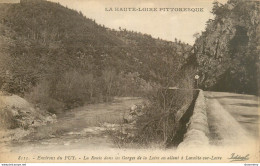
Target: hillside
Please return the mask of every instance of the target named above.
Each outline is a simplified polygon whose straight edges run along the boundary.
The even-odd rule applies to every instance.
[[[219,91],[226,91],[240,93],[257,94],[258,90],[260,65],[259,60],[259,48],[260,40],[259,36],[260,28],[259,23],[260,17],[260,5],[259,1],[234,0],[230,0],[225,4],[215,2],[212,11],[215,17],[213,20],[208,20],[206,29],[199,37],[198,35],[194,47],[198,65],[198,69],[201,75],[200,86],[204,89]]]
[[[39,108],[34,108],[33,105],[22,98],[16,95],[13,95],[6,93],[0,91],[0,146],[5,142],[12,141],[10,140],[15,141],[19,140],[23,137],[35,131],[35,128],[39,127],[56,122],[56,115],[51,115],[50,113],[46,112],[43,110],[39,110]]]
[[[173,85],[179,83],[171,77],[177,74],[178,69],[189,55],[190,46],[179,41],[171,42],[153,38],[149,35],[136,32],[129,31],[125,29],[115,30],[107,28],[103,25],[99,25],[93,20],[86,17],[81,13],[67,8],[55,3],[44,1],[31,1],[18,4],[0,4],[1,10],[0,14],[1,20],[0,28],[1,48],[1,64],[0,85],[1,89],[8,92],[25,96],[30,99],[35,103],[44,103],[44,105],[56,105],[48,109],[53,111],[57,107],[61,107],[64,102],[68,106],[83,104],[85,102],[94,102],[107,101],[113,96],[137,96],[157,85]]]

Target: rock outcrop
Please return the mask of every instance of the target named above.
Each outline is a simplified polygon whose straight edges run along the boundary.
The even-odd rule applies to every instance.
[[[16,95],[11,95],[6,93],[0,92],[0,130],[1,138],[6,138],[12,136],[11,140],[15,139],[20,140],[18,139],[30,133],[36,127],[56,122],[56,116],[55,114],[51,114],[46,111],[41,110],[37,108],[34,108],[33,105],[28,102],[24,99]],[[20,133],[21,134],[16,134],[16,133]]]

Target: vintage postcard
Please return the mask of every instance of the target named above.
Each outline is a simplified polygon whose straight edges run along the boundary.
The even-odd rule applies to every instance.
[[[251,0],[85,0],[0,0],[0,163],[150,163],[260,163],[259,129],[259,116],[260,26],[260,2]]]

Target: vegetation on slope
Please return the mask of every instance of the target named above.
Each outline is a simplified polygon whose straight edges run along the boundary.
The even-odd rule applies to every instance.
[[[181,42],[170,42],[152,38],[151,36],[122,29],[118,31],[110,29],[96,23],[95,20],[88,19],[79,12],[72,10],[55,3],[44,1],[31,1],[26,3],[1,5],[1,15],[0,37],[4,39],[1,48],[2,52],[0,57],[3,64],[1,67],[0,84],[1,89],[8,92],[24,96],[34,103],[52,112],[56,112],[60,108],[69,108],[81,105],[85,102],[90,103],[97,102],[108,101],[114,96],[138,96],[158,85],[165,86],[177,84],[176,80],[172,79],[189,54],[190,46]]]
[[[221,4],[217,2],[214,2],[214,6],[212,12],[216,17],[212,20],[208,20],[206,29],[197,39],[194,46],[195,52],[197,59],[199,73],[202,77],[199,85],[204,89],[242,93],[257,94],[257,85],[259,73],[259,29],[260,11],[259,7],[260,3],[256,1],[238,0],[230,0],[225,4]]]

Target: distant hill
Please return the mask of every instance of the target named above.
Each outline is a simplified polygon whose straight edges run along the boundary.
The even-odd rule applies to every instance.
[[[57,86],[62,82],[78,73],[80,77],[84,75],[88,75],[87,81],[92,78],[96,81],[95,86],[98,86],[90,96],[95,95],[95,93],[110,93],[111,86],[107,86],[105,90],[101,90],[110,79],[104,75],[114,75],[122,77],[120,81],[130,79],[125,77],[134,77],[135,83],[158,84],[163,84],[170,81],[172,85],[177,81],[171,78],[185,61],[189,54],[191,46],[180,41],[171,42],[153,38],[149,35],[131,31],[125,29],[115,30],[106,27],[95,22],[95,20],[88,18],[81,13],[64,7],[59,4],[46,1],[24,1],[23,3],[15,4],[0,4],[0,17],[1,21],[0,28],[1,48],[0,59],[1,64],[0,73],[0,85],[1,89],[12,93],[24,95],[29,92],[40,83],[47,79],[51,86],[52,97],[57,91]],[[123,92],[115,92],[119,90],[114,90],[113,95],[123,94]],[[64,100],[56,96],[59,101]],[[121,82],[117,86],[125,84]],[[113,86],[117,87],[114,81]],[[125,81],[128,83],[132,81]],[[125,87],[124,89],[130,89]]]

